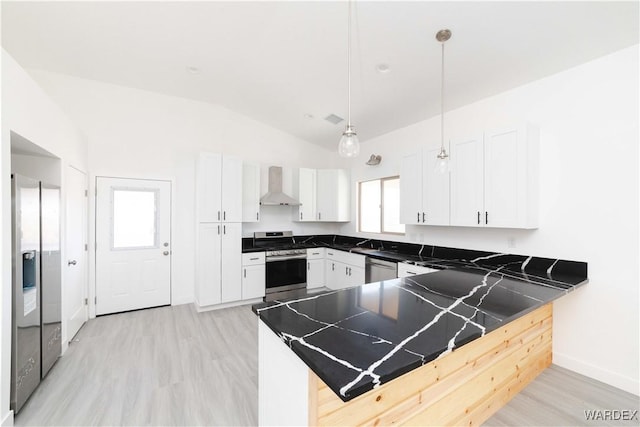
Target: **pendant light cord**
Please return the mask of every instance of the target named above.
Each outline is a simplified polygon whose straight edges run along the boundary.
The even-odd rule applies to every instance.
[[[445,43],[441,42],[442,47],[441,80],[441,153],[444,149],[444,70],[445,72],[444,63],[444,51],[445,51],[444,47]]]
[[[348,120],[347,127],[350,129],[351,125],[350,117],[351,119],[351,12],[352,2],[353,1],[349,0],[348,5]]]

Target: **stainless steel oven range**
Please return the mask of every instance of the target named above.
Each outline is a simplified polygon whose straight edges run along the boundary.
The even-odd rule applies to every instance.
[[[292,231],[281,231],[277,232],[254,232],[254,248],[265,248],[266,272],[266,295],[265,300],[271,300],[305,294],[307,285],[307,274],[306,249],[297,247]]]

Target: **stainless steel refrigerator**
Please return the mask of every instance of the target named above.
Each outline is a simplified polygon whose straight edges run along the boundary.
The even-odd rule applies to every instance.
[[[36,180],[18,175],[12,175],[12,326],[11,389],[11,407],[17,414],[44,377],[49,371],[61,353],[61,263],[60,240],[60,191],[59,187],[42,183]]]

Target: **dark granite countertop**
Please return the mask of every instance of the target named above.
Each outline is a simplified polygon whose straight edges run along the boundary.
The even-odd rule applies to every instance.
[[[347,401],[439,357],[516,319],[564,295],[587,281],[587,264],[580,262],[419,245],[391,243],[383,249],[374,246],[374,251],[361,250],[365,246],[351,244],[350,251],[377,257],[428,266],[442,271],[407,278],[383,281],[335,291],[326,291],[291,300],[275,301],[254,305],[253,310],[342,400]],[[310,245],[323,245],[344,250],[341,242],[335,242],[344,236],[334,236],[330,242],[324,235],[320,242],[306,241]]]

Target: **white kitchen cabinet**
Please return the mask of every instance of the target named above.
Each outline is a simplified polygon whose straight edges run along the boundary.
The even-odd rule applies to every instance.
[[[257,253],[247,253],[242,255],[242,299],[247,300],[265,297],[265,279],[266,275],[265,256],[265,252],[259,252]]]
[[[317,221],[336,222],[346,222],[350,221],[350,187],[349,174],[347,170],[339,169],[318,169],[316,172],[316,213]]]
[[[520,126],[485,132],[481,135],[470,138],[452,141],[451,204],[451,225],[514,228],[537,228],[538,218],[538,181],[539,177],[538,164],[539,137],[537,128],[527,123]]]
[[[300,168],[293,172],[293,197],[300,201],[301,205],[293,209],[293,221],[303,222],[316,221],[316,169]]]
[[[397,270],[397,277],[400,278],[430,273],[439,271],[439,270],[427,267],[420,266],[408,264],[403,262],[399,262]]]
[[[220,224],[212,223],[202,223],[198,225],[196,261],[197,269],[196,301],[199,306],[206,306],[221,303],[221,269],[222,265],[221,258],[221,241]]]
[[[197,223],[224,222],[242,222],[242,182],[243,172],[241,159],[231,156],[222,155],[214,153],[201,153],[198,158],[197,165],[196,191]]]
[[[331,289],[340,289],[365,284],[365,263],[366,257],[362,255],[331,249],[326,249],[325,277],[325,282],[327,287]]]
[[[243,163],[242,192],[242,222],[258,222],[260,219],[260,167],[258,164],[248,163]]]
[[[205,306],[241,300],[242,296],[240,275],[242,259],[241,246],[241,223],[200,223],[198,227],[196,263],[197,267],[197,275],[196,298],[199,306]]]
[[[314,289],[324,287],[325,283],[325,248],[311,248],[307,250],[307,289]]]
[[[419,150],[403,157],[401,161],[400,178],[400,221],[404,224],[429,225],[449,225],[449,173],[440,173],[436,171],[435,165],[439,148]]]
[[[301,168],[293,172],[293,197],[301,201],[301,206],[297,206],[293,211],[293,220],[299,222],[350,222],[350,190],[349,171],[341,169],[315,169]]]
[[[241,270],[242,262],[242,234],[241,223],[222,223],[222,254],[221,299],[223,303],[227,302],[238,301],[242,299],[241,284],[239,274]]]

